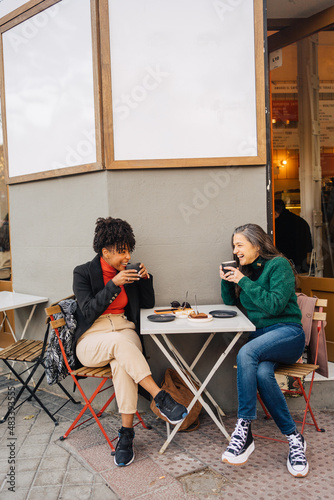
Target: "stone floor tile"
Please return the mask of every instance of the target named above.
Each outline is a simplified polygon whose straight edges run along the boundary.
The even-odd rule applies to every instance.
[[[166,486],[154,491],[151,493],[144,493],[144,495],[136,497],[136,500],[185,500],[189,498],[184,491],[183,487],[179,482],[175,480]]]
[[[105,471],[114,468],[114,458],[111,454],[111,450],[108,444],[100,444],[100,445],[80,450],[80,456],[85,460],[98,472]]]
[[[144,459],[137,462],[135,462],[129,467],[122,468],[115,466],[114,471],[103,472],[101,475],[107,480],[108,484],[112,485],[112,489],[124,500],[129,500],[145,494],[149,494],[175,481],[170,475],[164,473],[164,471],[151,459]],[[131,468],[131,470],[126,470]]]
[[[182,477],[178,480],[183,487],[183,491],[188,494],[202,498],[208,498],[218,496],[223,493],[224,487],[231,484],[231,483],[218,473],[208,467],[198,472],[192,473]]]
[[[43,433],[35,434],[29,434],[25,440],[24,442],[24,446],[39,445],[39,444],[43,445],[47,445],[50,441],[50,433],[44,433],[44,429],[43,428]]]
[[[168,448],[163,455],[157,455],[155,460],[158,465],[166,472],[174,477],[178,477],[204,468],[207,465],[193,456],[187,453],[172,453],[168,454]]]
[[[19,472],[17,469],[16,473],[15,486],[17,490],[21,489],[25,489],[29,487],[33,482],[34,478],[36,474],[36,471],[29,471]]]
[[[49,470],[61,469],[65,470],[68,464],[69,460],[69,455],[67,454],[68,455],[63,455],[59,456],[59,455],[45,457],[41,460],[40,465],[40,470],[50,469]]]
[[[79,462],[75,457],[70,455],[69,457],[69,461],[67,467],[68,470],[72,470],[81,469],[82,467],[82,463]]]
[[[71,485],[69,484],[78,485],[89,483],[90,485],[93,481],[94,475],[88,471],[88,470],[83,467],[79,469],[67,472],[66,475],[65,479],[66,485]]]
[[[46,486],[51,485],[49,486],[62,484],[63,480],[64,480],[65,472],[64,470],[44,470],[37,472],[33,485],[34,486]]]
[[[33,445],[27,446],[23,445],[19,450],[17,456],[19,458],[32,458],[41,457],[44,453],[46,449],[47,445]]]
[[[66,438],[66,442],[67,442],[78,450],[91,447],[90,446],[106,443],[106,439],[99,428],[96,423],[96,428],[91,426],[84,428],[80,428],[71,432],[69,436]]]
[[[29,489],[17,489],[13,492],[14,491],[10,491],[6,488],[2,490],[0,490],[0,496],[1,500],[23,500],[27,499],[27,494],[28,496]]]
[[[105,482],[102,484],[94,484],[93,486],[90,500],[104,500],[102,499],[111,500],[119,500],[120,498],[116,493],[112,491],[112,490]],[[175,500],[175,496],[174,499],[172,500]]]
[[[290,498],[298,498],[298,500],[332,500],[334,497],[334,486],[333,482],[321,482],[321,484],[315,484],[317,485],[312,484],[312,488],[308,487],[310,485],[304,484],[304,480],[302,479],[300,487],[292,488],[289,492]],[[274,500],[278,500],[277,496]]]
[[[8,470],[9,463],[8,465],[8,460],[7,458],[2,460],[0,460],[0,473],[7,474]],[[1,452],[2,456],[4,455],[3,451]],[[0,484],[1,486],[1,482]]]
[[[61,442],[56,441],[51,443],[50,443],[46,449],[44,456],[44,458],[48,457],[59,456],[68,456],[68,452],[61,446]]]
[[[61,500],[72,500],[76,499],[85,500],[90,500],[91,498],[92,486],[90,485],[76,486],[71,485],[69,486],[65,485],[61,491],[61,497],[60,495]],[[106,499],[107,500],[108,497],[105,497]]]
[[[17,459],[16,462],[16,467],[19,475],[21,472],[30,471],[36,471],[40,463],[41,459],[39,458],[29,458],[29,460],[25,459],[27,458],[23,458],[21,459]]]
[[[29,495],[26,499],[27,500],[58,500],[61,489],[61,486],[48,486],[46,487],[34,487],[30,490]]]

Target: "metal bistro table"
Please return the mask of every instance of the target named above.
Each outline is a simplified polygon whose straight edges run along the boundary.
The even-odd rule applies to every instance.
[[[194,395],[193,399],[188,407],[189,412],[198,399],[211,418],[228,440],[230,439],[222,420],[218,420],[211,408],[202,398],[203,391],[218,411],[218,415],[224,416],[224,412],[218,405],[214,399],[207,390],[206,387],[244,331],[245,332],[255,331],[255,327],[237,307],[218,304],[214,305],[203,305],[199,306],[200,312],[208,313],[213,310],[233,310],[237,312],[236,317],[224,318],[214,318],[210,321],[206,322],[201,322],[197,324],[186,319],[176,318],[174,321],[163,323],[152,322],[146,318],[154,313],[154,309],[141,309],[141,335],[150,335],[162,352],[182,378]],[[211,369],[204,381],[201,382],[195,374],[193,370],[195,366],[203,355],[214,336],[219,333],[228,333],[236,332],[231,341]],[[182,334],[195,334],[197,333],[207,333],[209,336],[193,361],[190,365],[183,358],[171,340],[171,335]],[[174,437],[182,422],[175,426],[162,447],[159,452],[161,455],[165,450]],[[194,386],[184,372],[188,372],[199,387],[198,389]],[[164,339],[165,346],[160,339],[160,336]]]
[[[0,330],[1,330],[6,320],[10,329],[10,331],[16,343],[17,339],[6,313],[9,310],[13,310],[29,306],[32,306],[30,313],[27,319],[22,332],[20,339],[24,338],[29,324],[36,308],[37,304],[47,302],[49,298],[19,293],[6,291],[2,291],[0,294],[0,312],[3,312],[3,319],[0,326]]]

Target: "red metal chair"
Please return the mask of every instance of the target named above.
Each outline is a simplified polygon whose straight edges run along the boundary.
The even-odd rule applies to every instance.
[[[313,364],[299,362],[289,365],[281,365],[275,370],[275,374],[282,375],[293,378],[296,384],[296,389],[288,389],[282,388],[282,391],[287,394],[294,395],[303,395],[306,404],[304,412],[304,416],[302,421],[295,421],[298,423],[302,423],[301,434],[304,431],[305,425],[310,425],[314,426],[318,432],[325,432],[325,430],[319,427],[316,420],[310,404],[310,400],[314,381],[315,373],[319,366],[317,363],[318,357],[320,338],[323,331],[322,324],[326,319],[326,313],[322,311],[324,307],[327,307],[328,299],[317,299],[315,306],[319,308],[313,315],[313,321],[317,321],[317,334],[315,358]],[[307,395],[303,384],[304,377],[312,373],[309,390]],[[267,419],[271,418],[259,394],[256,395],[265,413]],[[278,441],[286,441],[253,434],[255,436]],[[306,422],[308,412],[310,413],[313,423]]]
[[[99,419],[115,397],[114,391],[102,408],[97,412],[93,409],[92,404],[97,395],[113,387],[112,383],[108,387],[104,387],[108,381],[112,382],[112,373],[109,365],[101,368],[94,368],[84,367],[74,370],[70,367],[58,329],[62,327],[66,324],[64,318],[55,319],[54,314],[62,312],[60,305],[56,304],[44,309],[49,321],[57,336],[66,367],[76,386],[80,392],[85,402],[85,404],[76,418],[64,435],[60,437],[60,441],[66,439],[74,428],[79,427],[93,418],[94,418],[112,451],[116,450],[112,443],[117,437],[112,440],[110,440]],[[91,377],[96,379],[100,378],[102,380],[92,395],[88,398],[80,384],[78,378],[87,378]],[[141,423],[146,430],[151,427],[146,425],[137,410],[136,414],[138,421],[135,426]],[[78,423],[88,408],[91,412],[92,416],[80,423]]]

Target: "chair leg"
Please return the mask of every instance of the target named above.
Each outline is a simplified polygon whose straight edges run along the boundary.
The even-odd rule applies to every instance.
[[[307,412],[309,411],[310,414],[313,421],[313,424],[308,424],[309,425],[314,425],[317,431],[320,432],[325,432],[325,429],[319,428],[319,427],[316,420],[310,405],[310,400],[313,382],[315,372],[313,372],[311,383],[308,395],[306,393],[300,378],[297,378],[298,383],[301,391],[304,397],[306,403],[306,407],[304,413],[304,417],[302,422],[299,422],[303,424],[302,425],[301,433],[303,433],[306,422]]]
[[[38,389],[41,383],[45,377],[45,372],[43,372],[40,378],[35,386],[34,385],[33,392],[35,393]],[[28,401],[30,401],[32,397],[31,395],[28,399]]]
[[[22,386],[15,399],[4,417],[0,420],[0,424],[1,423],[5,422],[11,412],[12,412],[19,408],[26,400],[31,400],[33,397],[43,410],[44,410],[54,423],[56,425],[58,425],[58,421],[54,417],[42,402],[36,393],[36,386],[33,390],[28,385],[39,365],[39,363],[37,363],[33,366],[31,371],[25,382],[22,378],[15,370],[7,361],[8,360],[3,360],[10,369],[14,375],[20,382]],[[20,397],[24,390],[27,390],[30,394],[30,396],[23,400],[19,405],[15,406]]]
[[[71,375],[83,398],[86,404],[85,405],[70,427],[63,436],[60,437],[60,441],[66,439],[70,433],[74,428],[78,427],[77,423],[78,423],[82,416],[88,408],[92,414],[92,418],[94,418],[98,425],[107,442],[112,450],[112,451],[116,451],[111,441],[105,431],[99,420],[98,416],[95,412],[91,405],[92,402],[96,396],[100,391],[105,383],[107,382],[107,378],[103,379],[93,394],[89,399],[86,396],[79,383],[78,383],[73,375]],[[115,396],[114,393],[104,406],[104,410],[108,406]],[[101,410],[97,413],[101,414]]]

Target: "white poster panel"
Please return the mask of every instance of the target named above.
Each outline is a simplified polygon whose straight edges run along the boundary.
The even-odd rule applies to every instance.
[[[109,0],[114,141],[114,160],[125,160],[232,157],[257,156],[257,139],[254,32],[254,6],[252,0],[238,0],[226,2],[218,0]]]
[[[10,29],[3,34],[5,96],[9,177],[36,173],[96,162],[95,121],[90,0],[66,0],[56,4]]]
[[[4,16],[25,4],[30,0],[0,0],[0,18]]]

